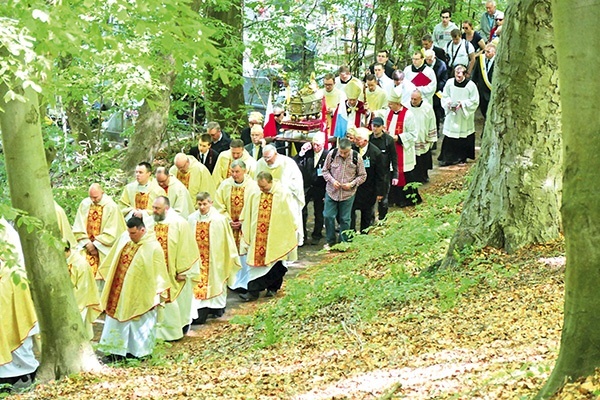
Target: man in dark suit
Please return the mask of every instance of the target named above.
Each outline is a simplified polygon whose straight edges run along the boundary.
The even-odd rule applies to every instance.
[[[259,160],[262,156],[262,148],[266,145],[266,141],[264,137],[264,132],[263,128],[258,124],[254,124],[250,130],[251,143],[247,144],[244,148],[255,160]]]
[[[373,131],[370,140],[370,144],[376,146],[381,150],[382,154],[384,169],[386,175],[384,180],[385,186],[384,196],[382,200],[378,202],[378,218],[381,222],[386,216],[389,208],[388,196],[392,177],[396,178],[398,175],[398,166],[396,146],[394,140],[389,134],[384,131],[385,128],[383,118],[379,117],[374,117],[372,123]]]
[[[219,154],[224,151],[229,150],[230,146],[231,139],[226,133],[221,131],[220,123],[212,121],[207,124],[207,133],[211,136],[212,140],[212,149],[219,153]]]
[[[211,148],[212,142],[212,137],[208,134],[202,134],[198,141],[198,146],[191,149],[188,154],[193,156],[204,165],[205,165],[211,174],[212,174],[214,168],[218,157],[218,153]]]
[[[434,94],[432,104],[436,118],[436,127],[440,130],[440,125],[443,121],[445,113],[440,101],[443,90],[448,78],[446,63],[439,59],[432,50],[425,50],[425,61],[434,71],[436,75],[437,81],[436,94]]]
[[[485,47],[485,52],[477,57],[472,73],[472,81],[477,85],[480,101],[479,106],[484,118],[486,118],[489,103],[491,95],[492,79],[495,61],[496,47],[493,43],[488,43]]]
[[[422,43],[423,51],[428,50],[432,50],[439,61],[443,63],[447,68],[447,55],[444,49],[434,45],[432,35],[427,34],[422,37],[421,41]]]
[[[358,187],[351,215],[351,229],[355,230],[356,226],[356,211],[360,210],[361,214],[360,225],[360,230],[363,231],[372,225],[374,220],[374,209],[375,203],[382,200],[387,186],[385,180],[387,176],[381,151],[377,146],[369,143],[369,136],[371,132],[366,128],[355,128],[355,140],[356,150],[362,158],[367,175],[366,181]]]
[[[302,173],[304,186],[305,205],[302,212],[304,231],[304,238],[308,237],[306,232],[308,212],[308,203],[312,200],[314,211],[314,227],[311,236],[314,244],[323,237],[322,232],[324,221],[323,213],[324,209],[324,201],[326,189],[326,183],[323,177],[323,166],[329,150],[324,150],[325,136],[324,132],[317,132],[313,138],[312,143],[305,143],[298,154],[294,158]]]
[[[252,144],[251,137],[251,130],[253,126],[257,125],[262,126],[264,121],[264,116],[260,112],[254,111],[250,113],[248,119],[249,126],[244,128],[241,132],[240,137],[243,141],[245,145]]]
[[[388,78],[392,79],[392,75],[395,69],[396,69],[393,62],[389,57],[389,50],[379,50],[376,57],[377,61],[369,66],[369,70],[371,74],[375,74],[375,64],[380,63],[384,66],[384,71]]]

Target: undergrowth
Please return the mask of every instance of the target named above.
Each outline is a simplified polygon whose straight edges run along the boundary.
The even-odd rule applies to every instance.
[[[516,273],[516,268],[508,268],[483,255],[478,255],[470,248],[458,255],[460,268],[455,270],[441,270],[434,274],[422,274],[424,270],[445,256],[448,243],[456,228],[466,191],[456,191],[441,197],[429,196],[426,204],[419,205],[411,212],[398,211],[389,216],[385,224],[373,228],[369,234],[356,236],[347,251],[333,257],[286,284],[286,295],[277,302],[259,310],[255,316],[235,317],[233,322],[252,326],[257,335],[255,345],[259,347],[267,347],[281,342],[296,341],[305,336],[311,325],[327,322],[333,332],[345,329],[348,324],[368,323],[382,313],[398,310],[410,302],[436,302],[441,313],[451,309],[459,304],[464,293],[479,285],[494,287],[501,279],[509,277]]]

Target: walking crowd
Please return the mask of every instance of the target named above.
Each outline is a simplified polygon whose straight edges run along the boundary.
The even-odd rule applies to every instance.
[[[297,247],[321,241],[325,227],[325,249],[351,238],[349,232],[365,232],[378,220],[384,220],[391,205],[406,207],[422,202],[415,183],[426,183],[433,165],[432,152],[441,129],[443,139],[438,160],[441,166],[463,163],[475,157],[475,113],[478,107],[486,118],[496,51],[504,14],[489,0],[476,32],[471,21],[462,21],[462,35],[447,9],[440,12],[441,22],[422,38],[422,48],[412,54],[410,65],[397,69],[386,50],[377,52],[377,61],[370,66],[362,80],[355,77],[347,66],[339,67],[337,75],[326,74],[322,91],[328,125],[307,142],[288,147],[280,128],[287,115],[285,104],[273,107],[277,135],[265,138],[263,114],[251,112],[240,139],[228,137],[217,122],[210,122],[189,153],[176,153],[170,168],[141,162],[135,167],[135,179],[123,188],[120,198],[114,201],[97,182],[89,187],[89,196],[81,201],[72,226],[61,207],[55,203],[69,274],[88,339],[93,339],[93,326],[103,312],[104,316],[99,348],[110,362],[129,357],[142,358],[152,353],[157,338],[167,341],[182,339],[192,325],[224,315],[228,290],[236,291],[243,302],[277,295],[290,262],[297,260]],[[29,291],[14,283],[11,274],[24,272],[24,261],[18,234],[10,223],[0,218],[0,240],[14,255],[13,259],[0,258],[0,383],[12,385],[33,380],[39,363],[34,357],[32,337],[38,333],[37,320]],[[308,202],[313,202],[314,222],[308,238]]]

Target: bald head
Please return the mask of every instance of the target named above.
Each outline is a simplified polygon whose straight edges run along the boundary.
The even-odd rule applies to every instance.
[[[275,147],[275,146],[269,144],[263,147],[263,158],[268,165],[272,165],[275,161],[277,158],[277,151]]]
[[[183,153],[177,153],[174,159],[174,164],[179,171],[183,173],[186,173],[189,167],[189,160],[187,155]]]
[[[89,191],[89,196],[92,201],[94,204],[98,204],[102,199],[103,194],[104,192],[100,184],[96,183],[94,183],[90,186]]]
[[[418,90],[416,90],[411,93],[411,99],[410,101],[412,106],[414,107],[418,107],[421,105],[422,101],[422,95],[420,91]]]

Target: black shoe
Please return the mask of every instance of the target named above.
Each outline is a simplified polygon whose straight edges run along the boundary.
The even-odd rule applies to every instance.
[[[112,364],[124,361],[127,357],[115,354],[109,354],[104,356],[101,360],[103,364]]]
[[[191,325],[200,325],[205,324],[209,314],[209,309],[207,308],[201,308],[197,310],[198,316],[197,318],[193,319]]]
[[[275,297],[275,296],[277,292],[276,290],[267,290],[266,295],[265,293],[265,297]]]
[[[211,309],[210,314],[211,316],[215,318],[219,318],[223,316],[225,313],[225,308],[221,308],[219,309]]]
[[[250,292],[242,294],[239,294],[239,298],[244,302],[248,302],[257,300],[260,297],[256,294],[254,294]]]

